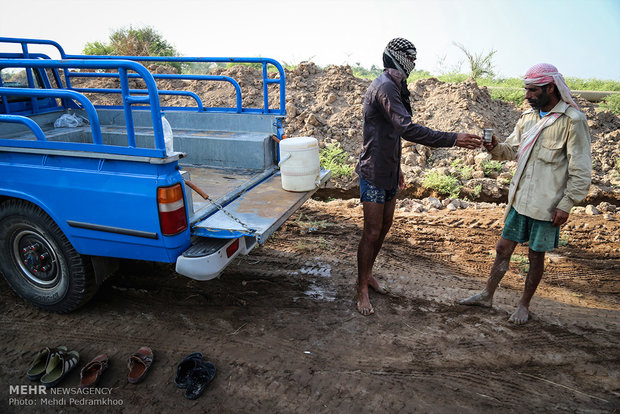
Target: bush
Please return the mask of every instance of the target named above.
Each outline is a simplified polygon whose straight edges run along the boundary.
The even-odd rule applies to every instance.
[[[376,65],[372,65],[370,69],[367,69],[361,66],[359,62],[351,68],[354,76],[359,78],[366,79],[373,79],[379,76],[383,72],[382,68],[377,67]]]
[[[485,176],[488,176],[494,171],[498,172],[502,170],[504,163],[505,162],[493,160],[486,160],[482,162],[482,166]]]
[[[448,83],[458,83],[466,81],[469,77],[468,75],[459,73],[451,72],[440,75],[440,76],[437,77],[440,81]]]
[[[433,76],[430,72],[422,70],[415,70],[410,73],[408,80],[409,84],[410,83],[420,79],[425,79],[432,78]]]
[[[87,55],[107,55],[130,56],[179,56],[177,50],[169,43],[153,28],[149,26],[134,29],[131,25],[129,28],[123,28],[115,30],[110,36],[108,44],[101,42],[87,42],[84,47],[83,53]],[[183,65],[180,63],[167,63],[166,65],[175,67],[180,73]]]
[[[522,104],[525,98],[525,92],[523,89],[505,88],[501,88],[499,89],[489,89],[489,92],[492,99],[505,101],[506,102],[510,102],[518,106]]]
[[[479,184],[474,187],[472,195],[473,197],[473,199],[477,199],[480,195],[482,190],[482,184]]]
[[[353,166],[346,163],[350,155],[342,149],[339,144],[333,143],[320,150],[320,162],[321,166],[332,171],[333,178],[344,177],[351,177],[354,169]]]
[[[620,94],[613,94],[606,97],[603,102],[599,104],[599,108],[610,111],[616,115],[620,115]]]
[[[611,80],[604,80],[589,78],[591,79],[583,79],[571,77],[566,77],[565,79],[567,84],[571,90],[582,90],[605,91],[620,91],[620,82]]]
[[[462,161],[460,158],[456,158],[451,164],[451,166],[456,168],[457,169],[459,173],[461,178],[465,180],[471,179],[474,171],[474,168],[470,166],[462,165]]]
[[[459,180],[455,177],[451,175],[446,175],[442,174],[437,171],[430,171],[423,180],[422,187],[436,191],[440,194],[448,196],[452,198],[458,198],[462,187]]]

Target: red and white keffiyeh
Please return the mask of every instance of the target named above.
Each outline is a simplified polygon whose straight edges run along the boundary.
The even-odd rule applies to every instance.
[[[570,90],[561,74],[553,64],[541,63],[530,68],[524,76],[523,81],[526,86],[531,85],[538,86],[542,86],[553,82],[557,87],[563,101],[577,109],[580,109],[573,99]]]

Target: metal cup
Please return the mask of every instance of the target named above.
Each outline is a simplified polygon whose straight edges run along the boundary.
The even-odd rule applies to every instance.
[[[485,143],[490,143],[492,142],[492,138],[494,131],[494,130],[489,128],[485,128],[484,130],[483,128],[483,139]]]

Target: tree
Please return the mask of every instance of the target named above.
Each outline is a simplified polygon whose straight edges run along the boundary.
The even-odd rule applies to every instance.
[[[169,43],[153,28],[149,26],[134,29],[131,25],[129,28],[123,28],[115,30],[110,36],[108,43],[98,42],[100,41],[88,42],[84,45],[83,53],[87,55],[107,55],[130,56],[179,56],[177,50]],[[176,62],[174,63],[163,63],[164,66],[169,66],[174,68],[180,74],[186,65]]]
[[[118,29],[111,34],[108,43],[103,43],[98,41],[92,42],[87,42],[84,47],[83,53],[89,55],[110,55],[133,56],[179,56],[177,50],[169,43],[153,28],[149,26],[134,29],[131,25],[129,28],[124,28]]]
[[[469,64],[471,71],[469,75],[475,79],[485,76],[492,77],[494,76],[492,60],[493,57],[497,51],[492,49],[488,54],[484,55],[481,53],[475,54],[467,50],[464,45],[454,42],[455,47],[456,46],[465,54]]]

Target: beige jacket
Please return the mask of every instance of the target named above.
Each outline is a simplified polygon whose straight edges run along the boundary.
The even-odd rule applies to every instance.
[[[561,100],[551,111],[563,114],[551,125],[542,130],[532,149],[530,156],[525,165],[519,165],[510,184],[507,206],[504,217],[504,221],[511,207],[521,214],[537,220],[551,221],[555,208],[568,212],[577,203],[583,200],[587,195],[591,181],[591,169],[592,169],[589,128],[584,114]],[[504,143],[499,143],[491,152],[494,160],[516,160],[523,133],[536,124],[540,119],[538,111],[530,109],[522,114],[513,132]]]

